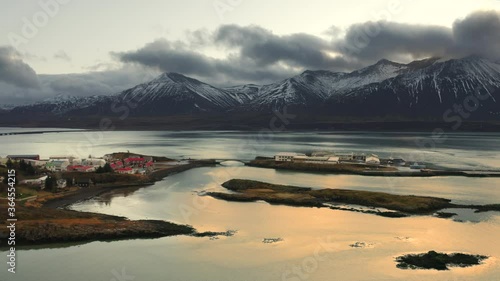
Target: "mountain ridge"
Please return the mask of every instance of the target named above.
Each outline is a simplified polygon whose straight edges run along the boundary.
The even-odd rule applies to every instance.
[[[131,114],[137,116],[166,116],[210,113],[253,112],[271,112],[288,107],[311,114],[367,115],[380,116],[398,114],[412,116],[422,116],[431,115],[437,118],[442,116],[447,109],[459,104],[476,91],[482,92],[488,97],[488,101],[480,105],[476,113],[478,118],[498,118],[500,95],[500,64],[477,56],[470,56],[459,59],[444,60],[440,58],[430,58],[403,64],[383,59],[372,65],[350,72],[334,72],[326,70],[307,70],[295,76],[267,85],[248,84],[229,87],[217,87],[179,73],[164,73],[152,80],[110,96],[72,97],[60,96],[53,99],[25,106],[19,106],[9,110],[14,114],[42,113],[57,116],[72,116],[105,115],[113,113],[112,106],[117,102],[133,101],[137,106],[130,106]]]

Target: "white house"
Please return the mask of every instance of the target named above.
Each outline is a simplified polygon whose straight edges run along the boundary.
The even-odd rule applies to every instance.
[[[67,167],[67,171],[72,172],[94,172],[96,171],[96,167],[95,166],[91,166],[75,165],[71,165]]]
[[[147,171],[146,169],[137,169],[136,172],[137,174],[144,175],[148,172]]]
[[[44,167],[46,165],[47,161],[35,160],[30,159],[26,159],[23,161],[27,164],[31,164],[31,166],[36,167]]]
[[[129,167],[125,167],[127,168],[121,168],[114,171],[121,174],[134,174],[135,172],[135,170]]]
[[[67,187],[67,180],[63,179],[60,179],[56,181],[56,185],[58,189],[62,189]]]
[[[354,153],[335,153],[335,156],[338,157],[339,157],[339,161],[353,161],[354,159]]]
[[[42,177],[37,179],[33,179],[23,180],[21,182],[22,184],[35,185],[39,186],[44,184],[46,179],[47,179],[47,176]]]
[[[70,161],[68,159],[65,159],[61,160],[50,160],[47,162],[45,167],[49,170],[54,172],[59,171],[66,171],[68,166],[70,165]]]
[[[299,162],[313,164],[338,164],[339,160],[339,158],[338,157],[330,156],[310,156],[312,157],[306,156],[297,156],[293,158],[294,163],[295,162]]]
[[[340,158],[336,156],[329,156],[327,162],[330,163],[338,164],[340,162]]]
[[[380,161],[379,157],[376,155],[373,154],[367,157],[366,158],[366,164],[371,165],[380,165],[381,162]]]
[[[288,152],[282,152],[277,154],[274,156],[276,162],[289,162],[293,161],[294,157],[301,156],[306,156],[305,154]]]

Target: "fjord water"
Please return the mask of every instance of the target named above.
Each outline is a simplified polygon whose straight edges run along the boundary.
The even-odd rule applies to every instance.
[[[134,190],[124,190],[72,205],[72,209],[125,216],[132,219],[160,219],[191,225],[200,231],[215,231],[236,230],[236,235],[215,240],[182,236],[153,239],[52,245],[18,250],[18,273],[8,276],[5,269],[0,271],[0,280],[252,280],[496,280],[500,278],[500,243],[496,240],[500,233],[500,214],[491,212],[482,214],[460,213],[460,221],[430,217],[387,218],[364,214],[326,209],[273,206],[263,202],[247,203],[226,202],[203,195],[202,191],[223,190],[221,183],[232,178],[242,178],[317,188],[340,188],[444,197],[458,203],[485,204],[500,202],[500,178],[437,177],[433,178],[391,178],[299,173],[246,167],[234,162],[229,162],[223,166],[200,168],[170,176],[152,186]],[[129,151],[182,158],[250,159],[258,155],[269,155],[281,151],[296,151],[303,152],[326,149],[337,151],[361,151],[390,156],[425,155],[425,161],[451,167],[500,169],[498,134],[452,134],[434,148],[420,148],[414,142],[429,135],[412,133],[276,133],[272,139],[259,140],[258,133],[230,132],[109,132],[85,154],[101,155],[113,151]],[[396,269],[394,257],[406,253],[425,252],[431,250],[450,252],[464,252],[491,256],[483,265],[469,268],[455,268],[449,271],[409,271]],[[45,157],[54,154],[69,154],[61,148],[72,149],[87,140],[83,132],[0,137],[2,144],[0,155],[19,153],[37,153]],[[261,242],[265,238],[283,238],[282,242],[267,244]],[[355,248],[348,246],[356,242],[366,242],[365,248]]]

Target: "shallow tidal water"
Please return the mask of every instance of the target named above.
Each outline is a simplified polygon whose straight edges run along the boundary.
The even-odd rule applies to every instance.
[[[475,204],[500,203],[500,178],[437,177],[433,178],[392,178],[299,173],[247,167],[230,161],[224,166],[198,168],[168,177],[149,187],[119,191],[72,205],[71,209],[124,216],[133,219],[161,219],[191,225],[200,231],[216,231],[237,230],[234,236],[216,239],[181,236],[152,239],[53,245],[18,249],[18,273],[12,275],[0,270],[0,280],[121,280],[169,280],[215,281],[220,280],[477,280],[500,280],[500,241],[500,213],[471,214],[466,211],[460,212],[458,220],[418,216],[398,219],[324,208],[304,208],[270,205],[264,202],[244,203],[227,202],[202,195],[201,191],[224,191],[220,184],[234,177],[316,188],[339,188],[432,196],[448,198],[458,203]],[[141,153],[191,158],[253,158],[256,152],[237,148],[253,134],[233,132],[188,132],[184,133],[148,132],[112,132],[101,145],[93,147],[96,155],[127,149]],[[264,155],[282,151],[306,151],[328,146],[342,150],[376,151],[380,154],[403,154],[415,149],[409,143],[420,134],[355,134],[283,133],[267,144],[260,143]],[[434,162],[469,167],[499,167],[497,143],[492,140],[497,136],[472,137],[466,134],[450,137],[450,143],[438,151],[431,150],[417,151],[433,156]],[[403,270],[396,268],[395,257],[403,254],[426,252],[430,250],[445,252],[461,252],[491,256],[483,265],[467,268],[454,268],[448,271],[418,270]],[[57,147],[71,146],[82,139],[82,133],[41,134],[33,145],[19,136],[6,136],[17,139],[17,147],[11,141],[0,149],[0,154],[28,152],[27,147],[43,155],[59,154]],[[278,243],[262,243],[264,238],[282,238]],[[468,142],[474,140],[483,145],[476,148]],[[365,242],[364,247],[350,247],[357,242]]]

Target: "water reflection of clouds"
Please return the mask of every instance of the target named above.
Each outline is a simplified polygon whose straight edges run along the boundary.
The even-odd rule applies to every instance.
[[[97,206],[89,204],[88,210],[129,215],[135,218],[156,218],[184,222],[177,206],[184,204],[193,207],[193,199],[200,198],[209,202],[202,208],[196,209],[190,217],[190,224],[201,231],[225,231],[231,229],[238,231],[235,236],[212,241],[207,238],[180,237],[146,241],[139,240],[127,241],[127,249],[130,245],[142,248],[146,245],[156,244],[147,251],[155,251],[155,259],[178,261],[183,267],[173,266],[168,262],[162,268],[185,276],[186,267],[200,269],[199,264],[207,264],[225,274],[240,274],[246,270],[257,274],[255,280],[263,280],[261,275],[270,276],[276,272],[280,273],[289,266],[300,265],[305,258],[313,256],[317,247],[328,237],[332,237],[327,244],[334,249],[328,259],[321,263],[311,280],[329,280],[335,271],[335,279],[352,280],[353,276],[361,280],[375,276],[390,275],[393,280],[408,280],[410,273],[421,279],[436,279],[442,280],[465,276],[472,280],[479,280],[477,273],[484,281],[500,272],[488,264],[474,268],[452,270],[448,272],[410,272],[396,269],[393,258],[405,252],[425,252],[429,250],[467,252],[500,257],[500,244],[494,239],[500,232],[500,220],[498,215],[485,222],[475,223],[460,223],[444,219],[417,216],[408,218],[395,219],[324,208],[302,208],[274,205],[260,202],[254,203],[228,202],[205,196],[200,197],[192,192],[208,188],[221,188],[217,182],[231,178],[227,171],[230,167],[194,169],[180,174],[173,175],[158,183],[124,198],[115,198],[111,206]],[[385,179],[359,176],[294,173],[246,167],[241,170],[241,177],[271,182],[307,186],[376,190],[388,189]],[[395,189],[403,194],[417,194],[447,197],[452,194],[461,199],[469,198],[473,193],[480,198],[500,198],[497,188],[499,182],[493,179],[443,178],[425,179],[403,178],[401,186]],[[353,249],[348,246],[358,241],[376,244],[373,249]],[[272,244],[262,243],[263,238],[282,238],[283,242]],[[223,280],[234,280],[223,274]],[[404,242],[396,237],[408,237]],[[147,268],[151,265],[148,263],[140,266]],[[151,197],[163,199],[152,201]],[[147,272],[155,272],[153,267]],[[180,184],[171,187],[176,181]]]

